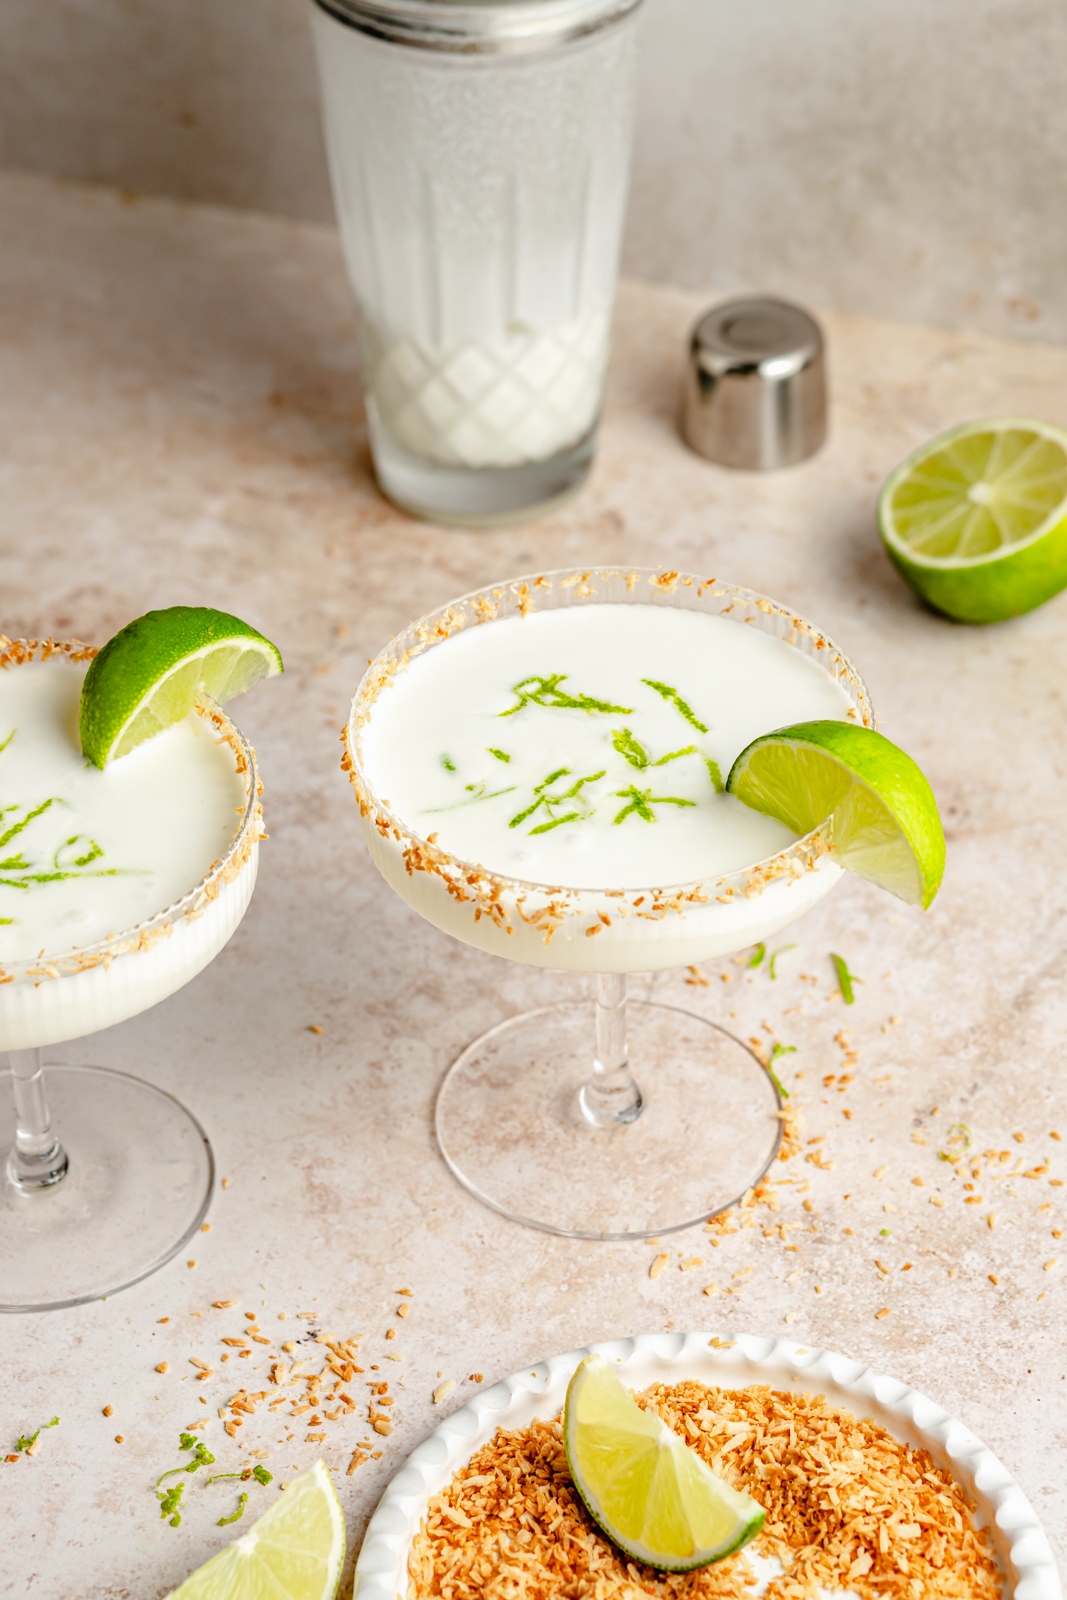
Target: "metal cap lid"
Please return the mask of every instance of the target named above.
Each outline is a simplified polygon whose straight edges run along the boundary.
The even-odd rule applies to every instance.
[[[348,26],[386,41],[441,51],[468,54],[530,53],[571,42],[621,19],[635,9],[641,0],[315,0],[321,9]]]
[[[773,297],[734,299],[710,310],[695,326],[691,340],[683,408],[682,433],[692,449],[720,465],[751,470],[767,470],[798,463],[818,450],[827,436],[827,408],[824,342],[818,323],[800,307]]]

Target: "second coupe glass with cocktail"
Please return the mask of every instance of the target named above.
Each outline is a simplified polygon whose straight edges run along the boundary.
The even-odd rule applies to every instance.
[[[519,962],[598,976],[598,1000],[571,1000],[503,1021],[464,1051],[444,1080],[435,1112],[441,1150],[458,1179],[494,1209],[548,1231],[588,1237],[642,1237],[689,1225],[736,1199],[765,1172],[779,1142],[780,1103],[773,1081],[747,1046],[703,1017],[667,1005],[625,1002],[625,977],[721,956],[767,938],[818,903],[840,877],[828,825],[802,836],[722,790],[733,761],[752,740],[786,724],[872,726],[873,708],[855,669],[824,635],[783,606],[727,584],[644,569],[547,574],[483,589],[410,625],[370,665],[356,695],[346,733],[346,758],[370,852],[386,880],[420,914],[463,941]]]

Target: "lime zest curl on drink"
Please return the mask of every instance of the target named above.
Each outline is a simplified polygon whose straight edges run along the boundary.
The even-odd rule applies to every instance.
[[[670,752],[654,761],[646,749],[627,727],[615,732],[613,736],[613,748],[631,765],[640,770],[652,767],[660,767],[674,760],[697,752],[697,747],[692,745]]]
[[[550,786],[561,779],[572,775],[569,769],[564,767],[556,770],[534,788],[536,800],[508,822],[509,829],[517,827],[544,806],[548,813],[550,820],[537,826],[530,830],[531,835],[548,832],[566,822],[582,820],[593,814],[586,797],[582,792],[586,785],[597,782],[606,775],[606,769],[578,779],[564,794],[554,796],[546,793]],[[580,808],[562,817],[554,816],[554,808],[567,801],[580,798]]]
[[[530,676],[512,687],[512,691],[518,698],[517,704],[499,713],[501,717],[514,715],[530,704],[558,709],[573,709],[593,713],[630,715],[634,708],[609,703],[580,693],[576,696],[558,687],[567,679],[568,674],[555,674],[550,676]],[[529,685],[537,685],[533,690]]]
[[[699,732],[706,734],[709,730],[708,726],[697,717],[690,706],[682,697],[677,689],[658,680],[642,679],[645,684],[666,700],[672,702],[685,720]]]
[[[614,825],[620,825],[631,815],[637,815],[647,822],[656,822],[656,818],[653,807],[660,804],[668,804],[680,807],[694,807],[697,802],[679,797],[654,796],[650,790],[640,790],[633,784],[624,789],[616,792],[617,797],[627,799],[629,803],[620,810],[613,820]]]

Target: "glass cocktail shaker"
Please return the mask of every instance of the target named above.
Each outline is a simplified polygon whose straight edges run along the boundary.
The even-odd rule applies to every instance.
[[[400,506],[434,520],[470,524],[502,523],[541,512],[579,487],[590,468],[603,394],[632,136],[637,0],[316,0],[313,13],[331,177],[347,266],[357,304],[362,368],[375,469],[383,491]]]

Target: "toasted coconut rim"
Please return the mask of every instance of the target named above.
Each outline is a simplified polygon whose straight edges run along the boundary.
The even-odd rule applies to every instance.
[[[519,902],[531,895],[548,897],[555,904],[593,894],[617,900],[652,897],[652,904],[643,915],[661,915],[684,904],[755,896],[774,880],[810,871],[832,847],[825,822],[771,857],[720,876],[642,888],[566,887],[509,876],[453,855],[413,829],[377,794],[363,764],[362,736],[379,695],[409,661],[466,628],[533,611],[548,593],[569,589],[575,602],[656,603],[656,596],[691,595],[694,603],[675,607],[726,617],[753,625],[809,655],[846,688],[853,702],[850,717],[868,727],[875,727],[874,709],[864,682],[847,657],[825,635],[786,606],[743,587],[673,571],[650,568],[593,568],[585,570],[556,570],[481,588],[433,611],[404,628],[370,663],[353,697],[349,718],[341,735],[344,751],[341,765],[351,781],[363,817],[402,848],[409,871],[420,870],[444,877],[454,897],[476,900],[487,915],[505,894]],[[697,602],[709,599],[723,602],[711,607]],[[618,593],[602,593],[602,589],[621,587]],[[763,619],[777,619],[770,627]]]
[[[0,985],[60,978],[110,964],[118,956],[151,948],[180,921],[198,919],[226,885],[234,881],[248,862],[259,839],[265,836],[262,829],[261,783],[253,747],[223,710],[205,695],[200,695],[195,710],[214,725],[220,741],[228,744],[233,752],[237,774],[244,780],[245,804],[232,840],[225,854],[214,862],[197,885],[173,903],[126,930],[81,947],[0,964]],[[65,655],[73,664],[88,663],[98,651],[75,640],[11,640],[0,634],[0,670]]]

